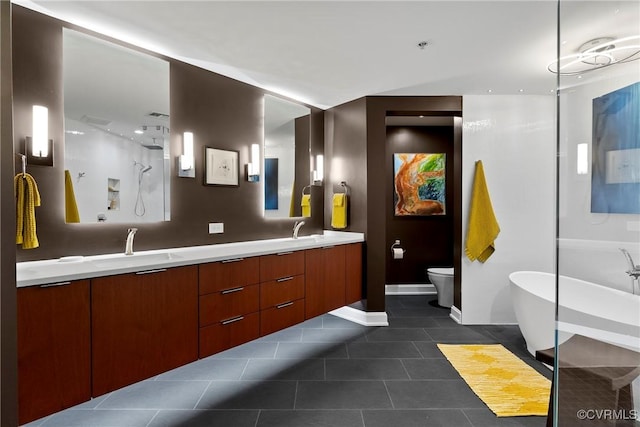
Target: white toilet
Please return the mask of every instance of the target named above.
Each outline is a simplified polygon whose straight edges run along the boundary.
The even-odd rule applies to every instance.
[[[450,308],[453,304],[454,276],[454,268],[428,268],[427,271],[429,279],[436,288],[438,297],[438,303],[440,306]]]

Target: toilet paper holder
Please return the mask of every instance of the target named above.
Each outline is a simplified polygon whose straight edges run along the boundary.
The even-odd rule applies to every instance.
[[[390,249],[392,254],[394,253],[394,249],[398,248],[402,249],[402,252],[405,253],[406,253],[406,249],[401,248],[400,245],[401,245],[400,240],[395,240],[395,242],[391,245]]]

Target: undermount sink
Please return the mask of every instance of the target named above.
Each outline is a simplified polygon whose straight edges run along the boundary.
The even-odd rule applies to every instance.
[[[184,257],[168,252],[161,252],[163,253],[145,254],[121,255],[100,259],[91,260],[91,263],[98,267],[105,267],[109,268],[126,267],[144,265],[148,265],[152,267],[153,263],[157,263],[181,259]]]

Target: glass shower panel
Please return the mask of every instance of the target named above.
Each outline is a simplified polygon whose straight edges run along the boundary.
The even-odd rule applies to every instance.
[[[549,66],[550,71],[558,73],[557,264],[556,287],[557,314],[554,365],[554,426],[639,426],[640,422],[640,292],[638,285],[640,254],[640,1],[574,1],[560,0],[558,22],[559,61]]]

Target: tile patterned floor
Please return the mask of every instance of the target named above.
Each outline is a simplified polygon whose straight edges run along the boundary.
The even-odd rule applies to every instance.
[[[387,304],[390,326],[383,328],[367,328],[330,315],[320,316],[293,327],[119,390],[29,424],[28,427],[88,427],[162,426],[293,427],[540,427],[545,425],[545,417],[497,418],[469,388],[436,347],[436,343],[501,343],[550,379],[550,372],[528,354],[517,326],[460,326],[448,317],[449,310],[435,306],[435,296],[387,296]]]

